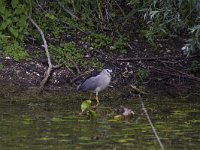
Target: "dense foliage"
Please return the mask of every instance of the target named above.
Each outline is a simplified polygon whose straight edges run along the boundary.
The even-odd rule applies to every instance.
[[[82,62],[82,54],[90,47],[97,49],[107,48],[105,49],[117,50],[121,53],[127,53],[126,43],[133,32],[139,34],[154,46],[156,46],[156,39],[169,38],[179,36],[185,37],[186,43],[182,49],[185,54],[189,54],[200,49],[200,22],[200,0],[125,0],[107,0],[109,1],[101,0],[55,0],[41,0],[37,1],[13,0],[0,0],[0,48],[5,55],[9,55],[13,57],[17,60],[25,59],[29,55],[22,50],[25,41],[33,36],[36,41],[41,43],[41,38],[37,31],[30,24],[27,16],[32,15],[33,19],[37,22],[46,35],[52,39],[51,43],[52,53],[53,57],[57,63],[63,62],[71,67],[75,63],[69,63],[69,59],[65,58],[71,58],[78,63]],[[75,52],[77,43],[67,45],[63,45],[62,43],[71,42],[73,38],[77,37],[77,34],[85,34],[87,37],[81,39],[87,47]],[[107,31],[110,33],[114,33],[114,37],[108,36]],[[18,46],[14,49],[11,45]],[[65,37],[71,35],[71,39]],[[70,49],[66,49],[66,47],[70,47]]]

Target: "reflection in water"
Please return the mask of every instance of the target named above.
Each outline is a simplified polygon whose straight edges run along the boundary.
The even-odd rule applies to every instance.
[[[23,101],[23,103],[17,102],[13,104],[5,101],[0,103],[1,118],[0,125],[0,148],[3,149],[70,149],[158,149],[160,148],[152,131],[144,115],[141,115],[140,104],[137,100],[127,99],[124,105],[134,110],[136,114],[134,119],[127,121],[113,121],[110,117],[110,113],[104,106],[109,106],[113,108],[117,107],[121,104],[120,100],[115,99],[115,103],[111,105],[107,102],[103,101],[98,111],[100,115],[96,121],[90,121],[87,117],[78,115],[80,110],[80,103],[75,100],[65,98],[65,100],[53,100],[47,101],[35,100],[35,102]],[[198,149],[200,146],[200,102],[195,101],[164,99],[158,100],[150,99],[145,101],[144,100],[145,105],[164,146],[167,149]]]

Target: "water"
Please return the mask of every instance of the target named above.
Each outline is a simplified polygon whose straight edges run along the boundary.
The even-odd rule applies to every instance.
[[[119,97],[106,100],[105,99],[101,101],[101,105],[98,110],[99,117],[95,120],[91,121],[88,117],[79,115],[81,102],[79,100],[79,96],[72,96],[68,97],[65,95],[59,96],[57,95],[55,99],[52,95],[50,97],[46,96],[36,97],[29,96],[20,98],[20,96],[14,99],[6,97],[0,99],[0,112],[1,116],[0,125],[0,149],[12,150],[19,149],[49,149],[94,149],[98,150],[103,149],[107,150],[114,149],[125,149],[129,150],[138,149],[142,150],[143,149],[154,150],[160,148],[158,143],[145,117],[140,108],[140,104],[136,99]],[[157,98],[146,98],[144,102],[152,121],[165,148],[171,150],[179,149],[183,150],[200,149],[200,101],[195,99],[191,100],[179,99]],[[132,120],[118,121],[113,121],[111,111],[118,107],[121,104],[131,109],[136,113]]]

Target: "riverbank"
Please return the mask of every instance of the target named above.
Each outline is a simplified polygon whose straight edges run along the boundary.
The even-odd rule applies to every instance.
[[[113,69],[112,80],[111,84],[112,88],[110,89],[120,89],[130,94],[130,85],[136,86],[140,90],[150,94],[165,95],[174,97],[181,96],[187,96],[195,94],[199,94],[200,84],[200,78],[199,65],[200,59],[199,55],[192,55],[188,57],[182,55],[180,49],[184,42],[178,38],[173,40],[163,41],[157,42],[161,49],[157,52],[152,50],[152,48],[144,41],[137,41],[135,40],[131,43],[129,43],[129,51],[125,54],[110,52],[105,59],[105,54],[103,51],[96,53],[95,50],[90,52],[91,57],[102,63],[105,67],[109,66]],[[19,88],[25,90],[39,87],[40,83],[43,78],[48,66],[47,60],[42,46],[26,44],[26,49],[31,57],[28,61],[15,61],[10,57],[0,54],[0,62],[3,66],[0,71],[0,86],[5,87],[9,85],[9,87]],[[83,70],[80,66],[70,69],[66,67],[62,66],[60,68],[54,69],[45,87],[45,90],[50,91],[65,91],[67,94],[71,91],[76,92],[76,88],[92,71],[95,67],[91,68],[87,67]],[[40,54],[35,57],[39,52]]]

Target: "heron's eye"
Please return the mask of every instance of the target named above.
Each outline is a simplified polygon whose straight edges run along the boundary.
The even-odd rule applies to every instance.
[[[107,69],[105,70],[109,73],[112,73],[112,69]]]

